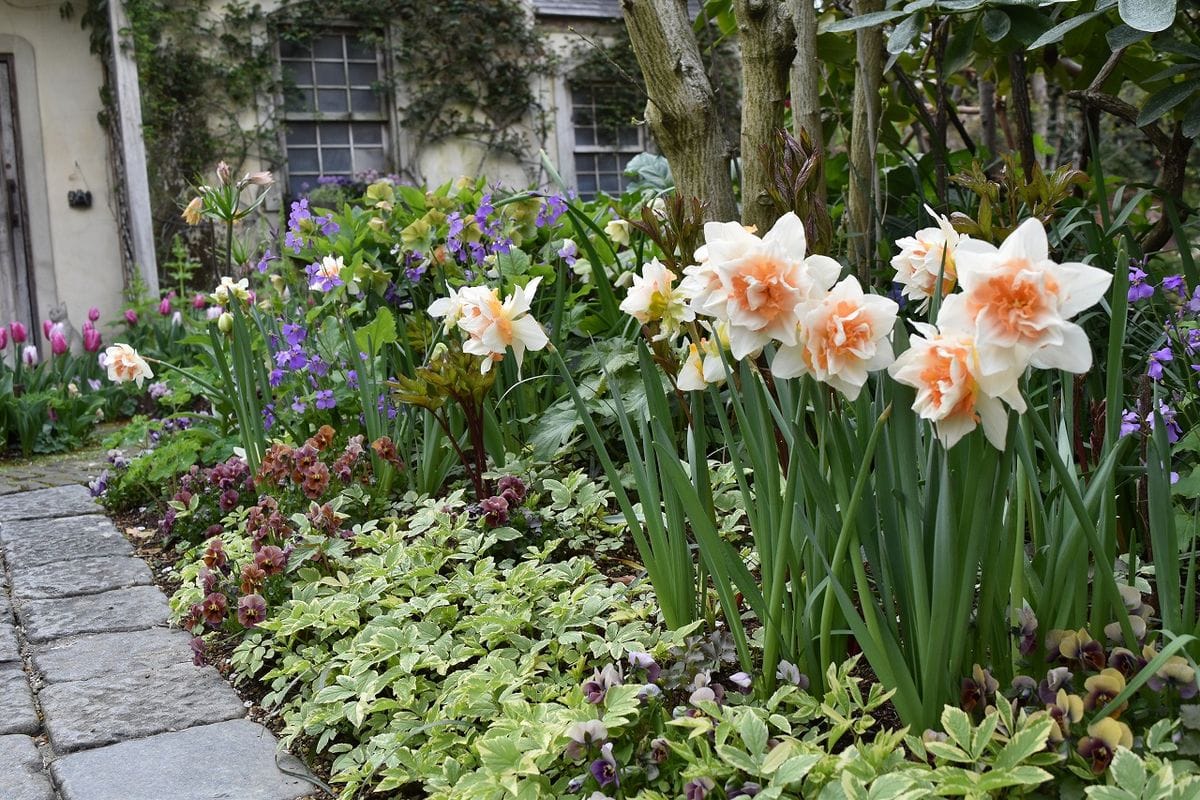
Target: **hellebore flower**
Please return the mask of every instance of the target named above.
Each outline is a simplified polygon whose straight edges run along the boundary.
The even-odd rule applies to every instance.
[[[146,378],[153,378],[153,372],[145,360],[129,345],[122,343],[118,343],[107,348],[105,352],[105,363],[107,367],[109,381],[120,383],[135,381],[140,389]]]
[[[1091,762],[1093,773],[1099,775],[1105,772],[1112,760],[1118,747],[1132,748],[1133,742],[1132,733],[1127,724],[1108,717],[1088,726],[1088,735],[1080,739],[1077,746],[1077,752],[1086,760]]]
[[[956,232],[947,218],[936,213],[928,205],[924,208],[934,219],[938,226],[921,229],[912,236],[898,239],[895,245],[902,250],[891,259],[891,265],[896,271],[894,281],[902,286],[901,295],[914,302],[920,302],[922,310],[926,309],[937,290],[939,275],[941,279],[941,297],[949,296],[956,284],[955,251],[961,239],[968,238]]]
[[[259,594],[249,594],[241,597],[238,602],[237,619],[243,627],[251,628],[255,627],[265,619],[266,613],[266,602]]]

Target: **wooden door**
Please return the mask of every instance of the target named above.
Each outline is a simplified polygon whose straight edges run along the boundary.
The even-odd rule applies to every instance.
[[[24,323],[35,332],[37,323],[28,243],[27,219],[23,189],[13,55],[0,53],[0,326],[16,319]]]

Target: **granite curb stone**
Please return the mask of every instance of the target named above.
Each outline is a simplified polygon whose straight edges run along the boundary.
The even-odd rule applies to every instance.
[[[87,488],[81,485],[65,485],[0,496],[0,521],[71,516],[96,513],[99,509]]]
[[[36,646],[33,655],[34,666],[46,685],[97,678],[128,669],[163,669],[178,664],[191,663],[190,637],[185,632],[161,628],[152,628],[147,630],[83,635],[67,639],[62,639]]]
[[[274,737],[262,726],[244,719],[224,722],[122,743],[65,756],[52,763],[51,771],[63,800],[252,800],[294,800],[313,792],[311,784],[283,773],[276,764],[276,743]]]
[[[35,520],[0,522],[0,539],[8,567],[14,574],[30,567],[58,561],[90,557],[117,556],[131,556],[134,548],[107,517],[94,513],[85,515]]]
[[[55,561],[14,571],[12,581],[12,594],[17,600],[59,598],[100,593],[111,590],[153,584],[153,575],[145,562],[138,558],[126,556],[108,556]]]
[[[78,634],[128,631],[139,630],[166,624],[169,613],[167,598],[156,586],[139,586],[90,595],[67,598],[23,601],[17,604],[17,612],[25,629],[26,639],[35,644]]]
[[[39,696],[46,727],[55,752],[61,754],[237,718],[245,715],[245,707],[236,693],[212,667],[199,668],[189,663],[164,668],[132,669],[88,680],[53,684],[41,690]]]
[[[0,736],[0,797],[4,800],[53,800],[52,789],[48,778],[43,770],[41,758],[32,739],[22,735]]]
[[[20,656],[18,642],[13,624],[5,618],[0,620],[0,664],[7,662],[16,662],[20,660]]]

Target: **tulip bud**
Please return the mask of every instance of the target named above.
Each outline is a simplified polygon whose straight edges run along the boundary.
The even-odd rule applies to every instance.
[[[51,333],[50,338],[52,353],[56,356],[60,356],[66,353],[69,348],[69,344],[65,335],[59,331],[55,330]]]
[[[47,319],[42,321],[42,326],[44,337],[48,339],[50,337],[54,324],[52,320]]]
[[[216,172],[217,180],[223,185],[230,185],[232,180],[230,167],[226,162],[222,161],[217,165]]]
[[[83,333],[83,347],[86,352],[96,352],[100,349],[102,342],[100,332],[93,327],[87,327]]]
[[[8,331],[7,327],[0,326],[0,350],[5,349],[8,343]]]
[[[139,319],[138,315],[134,309],[127,309],[124,313],[124,318],[129,325],[136,325]]]
[[[88,320],[93,323],[99,320],[101,313],[98,307],[92,307],[88,312]]]
[[[32,345],[27,345],[22,352],[22,360],[25,365],[29,367],[35,366],[38,362],[39,358],[38,351],[36,347]]]
[[[27,328],[20,322],[13,321],[9,327],[14,344],[21,344],[25,342],[27,338]]]
[[[204,308],[207,302],[205,297],[201,292],[194,295],[192,302],[192,307],[198,310]]]
[[[172,326],[181,326],[183,322],[182,315],[180,311],[176,311],[172,316]]]
[[[219,315],[217,322],[218,329],[223,333],[227,334],[231,332],[233,323],[232,313],[226,312]]]
[[[167,316],[171,314],[171,304],[169,298],[163,298],[158,307],[158,311],[161,316]]]

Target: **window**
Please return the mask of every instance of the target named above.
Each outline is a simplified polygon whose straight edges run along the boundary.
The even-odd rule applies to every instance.
[[[646,138],[643,128],[622,118],[616,106],[605,104],[605,96],[615,94],[599,84],[581,85],[571,86],[572,125],[574,133],[574,158],[576,189],[583,199],[593,199],[600,191],[615,196],[620,194],[627,182],[624,171],[632,158],[646,149]]]
[[[369,170],[385,172],[388,168],[387,112],[380,89],[383,72],[376,47],[351,33],[326,33],[305,44],[282,42],[280,52],[285,85],[285,136],[289,190],[294,196],[314,187],[319,176],[349,176]]]

